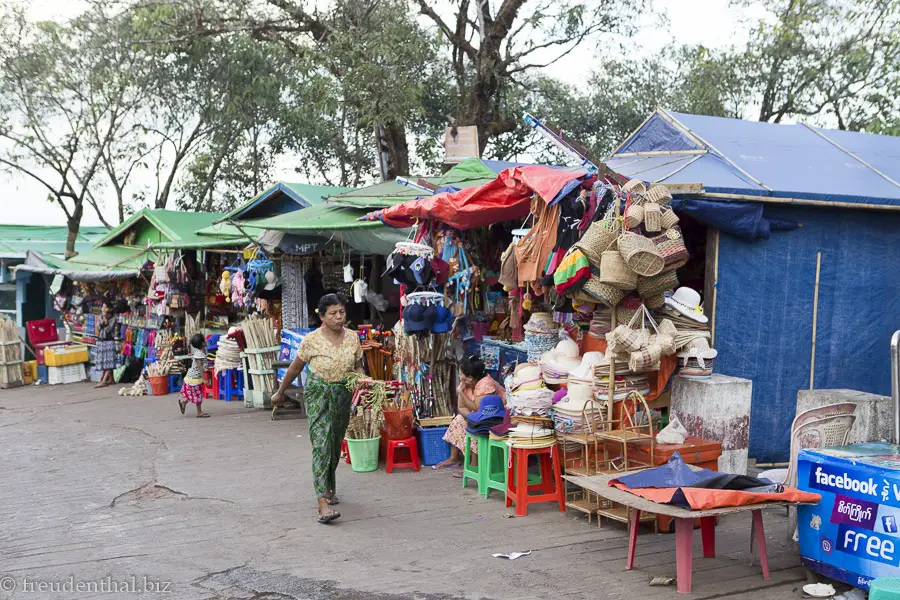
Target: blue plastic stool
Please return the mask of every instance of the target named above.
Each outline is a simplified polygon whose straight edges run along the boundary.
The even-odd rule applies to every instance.
[[[183,384],[183,376],[179,374],[169,375],[169,387],[170,393],[180,392],[182,388]]]
[[[234,369],[227,369],[219,373],[219,398],[229,402],[235,399],[243,399],[243,392],[244,374],[242,370]]]

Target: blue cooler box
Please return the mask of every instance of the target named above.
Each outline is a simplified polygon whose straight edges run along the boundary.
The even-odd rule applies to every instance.
[[[823,500],[817,505],[800,506],[798,510],[798,528],[802,561],[805,567],[821,574],[867,590],[872,580],[881,577],[900,577],[900,446],[884,443],[867,443],[842,447],[801,451],[798,462],[798,487],[802,490],[820,494]]]

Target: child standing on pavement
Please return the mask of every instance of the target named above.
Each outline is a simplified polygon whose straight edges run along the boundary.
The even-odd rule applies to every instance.
[[[207,354],[205,337],[200,333],[195,333],[190,340],[191,366],[185,376],[182,388],[182,397],[178,400],[180,412],[184,415],[187,403],[196,404],[197,418],[209,418],[209,414],[202,411],[203,388]]]

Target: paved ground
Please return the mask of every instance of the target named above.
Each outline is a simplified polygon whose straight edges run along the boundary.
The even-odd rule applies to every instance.
[[[674,575],[674,536],[641,533],[636,571],[623,572],[626,544],[625,528],[612,523],[600,529],[574,514],[564,516],[547,505],[533,508],[527,518],[508,519],[501,499],[484,499],[442,471],[355,474],[344,464],[338,474],[343,519],[329,528],[316,524],[309,470],[310,451],[304,421],[270,422],[267,412],[245,409],[240,403],[206,402],[212,419],[200,420],[178,414],[175,396],[127,398],[79,384],[55,388],[33,387],[0,391],[0,598],[175,598],[179,600],[468,599],[524,600],[556,598],[677,598],[674,587],[648,587],[651,575]],[[786,525],[783,511],[770,511],[765,515],[773,579],[766,582],[748,560],[749,517],[724,518],[718,530],[719,559],[701,559],[696,544],[694,598],[796,598],[805,575],[784,542]],[[513,561],[491,558],[492,552],[532,550],[533,555]],[[81,584],[83,593],[66,588],[57,595],[38,585]],[[145,577],[150,585],[145,593],[124,593],[126,588],[143,586]],[[171,582],[164,594],[154,592],[155,582]],[[17,590],[10,592],[3,577],[14,577]]]

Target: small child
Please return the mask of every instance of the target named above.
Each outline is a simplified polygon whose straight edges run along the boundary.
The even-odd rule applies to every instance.
[[[205,337],[200,333],[195,333],[190,340],[190,347],[192,364],[185,376],[181,392],[183,399],[178,400],[180,412],[184,415],[187,403],[196,404],[197,418],[209,418],[209,414],[202,411],[203,388],[207,357]]]

